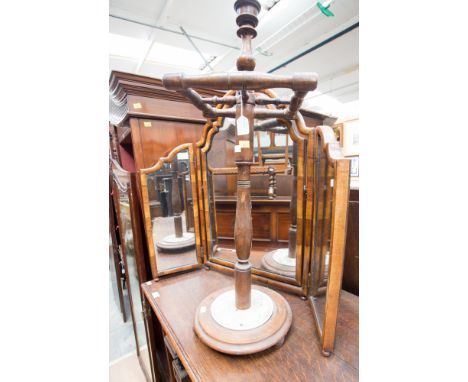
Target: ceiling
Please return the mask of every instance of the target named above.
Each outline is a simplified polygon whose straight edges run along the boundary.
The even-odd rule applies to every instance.
[[[235,22],[234,0],[199,0],[195,1],[173,0],[110,0],[109,19],[109,41],[110,69],[134,73],[152,77],[159,77],[168,72],[208,73],[212,71],[226,71],[235,70],[235,62],[239,52],[240,41],[236,34],[237,26]],[[303,104],[306,108],[323,112],[340,117],[357,114],[359,91],[359,27],[355,27],[359,20],[359,0],[334,0],[329,9],[336,15],[328,18],[319,11],[314,0],[260,0],[263,6],[259,17],[258,34],[253,44],[257,63],[256,70],[265,72],[284,73],[311,71],[319,74],[319,84],[317,90],[309,94]],[[285,62],[314,47],[310,52],[280,68]],[[333,36],[348,29],[349,31],[334,39]]]

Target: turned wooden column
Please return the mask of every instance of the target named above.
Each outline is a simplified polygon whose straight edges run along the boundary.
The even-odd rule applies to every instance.
[[[183,236],[182,217],[181,215],[182,211],[182,207],[180,198],[180,194],[178,176],[178,163],[177,158],[172,161],[171,166],[171,170],[172,180],[171,189],[172,209],[174,216],[174,222],[175,236],[179,238]]]
[[[250,176],[250,167],[253,163],[253,136],[255,97],[254,91],[241,91],[236,104],[236,136],[235,159],[238,170],[237,181],[237,199],[234,235],[237,260],[235,267],[235,283],[236,309],[248,309],[251,304],[251,264],[249,260],[252,242],[252,224],[250,190],[251,185]],[[234,7],[238,15],[235,21],[239,27],[237,33],[242,41],[241,53],[236,62],[238,71],[253,71],[255,67],[255,58],[253,57],[251,40],[256,37],[257,33],[255,29],[258,23],[257,15],[260,9],[260,5],[257,1],[245,0],[237,0]],[[247,122],[240,125],[239,121],[245,118]]]
[[[237,0],[234,6],[238,15],[236,21],[239,27],[237,34],[242,40],[241,54],[237,61],[238,72],[225,74],[215,74],[193,77],[186,80],[183,75],[164,76],[163,82],[167,88],[179,89],[207,116],[236,117],[234,157],[237,169],[237,197],[234,235],[237,260],[235,264],[235,290],[229,287],[210,294],[200,303],[195,315],[194,329],[201,341],[216,350],[224,353],[236,355],[252,354],[282,343],[292,323],[292,314],[290,306],[284,297],[271,289],[259,286],[252,287],[252,281],[250,256],[253,232],[251,210],[251,167],[254,163],[253,146],[253,137],[256,100],[255,91],[267,88],[270,83],[254,73],[246,73],[255,69],[255,60],[252,54],[251,40],[256,36],[255,28],[258,22],[257,16],[262,6],[257,0]],[[198,83],[220,84],[219,88],[237,91],[236,97],[225,97],[223,101],[236,106],[229,109],[216,109],[206,104],[204,99],[190,87]],[[292,84],[284,83],[279,85],[287,87],[302,86],[294,79]],[[258,108],[258,118],[265,118],[264,109]],[[273,76],[278,85],[284,78]]]
[[[253,163],[253,133],[254,111],[255,101],[253,92],[244,93],[245,97],[239,98],[236,108],[236,122],[241,118],[246,118],[248,125],[248,131],[243,131],[241,126],[236,123],[236,137],[235,155],[236,165],[238,169],[237,180],[237,198],[234,234],[236,253],[238,258],[235,267],[235,277],[236,307],[239,309],[247,309],[250,307],[251,289],[251,264],[249,260],[252,241],[252,226],[250,188],[251,188],[250,171],[250,167]],[[245,132],[247,134],[239,134]]]

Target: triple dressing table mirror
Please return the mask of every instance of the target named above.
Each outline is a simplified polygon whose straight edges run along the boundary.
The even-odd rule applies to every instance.
[[[177,146],[167,156],[161,157],[154,166],[140,170],[141,191],[145,230],[148,247],[151,270],[154,278],[177,272],[199,268],[202,263],[201,253],[200,230],[198,218],[198,209],[196,179],[196,173],[192,143],[188,143]]]

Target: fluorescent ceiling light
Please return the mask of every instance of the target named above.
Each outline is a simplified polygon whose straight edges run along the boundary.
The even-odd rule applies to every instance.
[[[339,101],[333,97],[325,94],[322,94],[318,91],[314,91],[314,98],[305,99],[303,105],[305,109],[311,110],[327,114],[330,114],[336,117],[341,118],[350,115],[358,115],[359,100],[345,103]]]
[[[262,6],[262,8],[266,10],[267,11],[269,10],[279,2],[281,0],[259,0],[259,1]]]
[[[117,56],[121,57],[130,58],[137,60],[144,56],[149,46],[150,42],[146,40],[138,39],[116,34],[109,34],[109,54],[112,56]]]

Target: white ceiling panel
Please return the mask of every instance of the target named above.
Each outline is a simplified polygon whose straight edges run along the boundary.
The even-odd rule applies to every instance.
[[[109,60],[109,64],[110,70],[122,71],[123,72],[134,73],[137,65],[137,61],[134,59],[122,58],[118,58],[110,56]]]
[[[146,23],[154,23],[161,13],[167,0],[109,0],[109,10],[110,14],[127,18]]]
[[[154,29],[147,26],[142,25],[135,23],[130,22],[115,18],[109,17],[109,33],[113,34],[117,34],[125,36],[130,37],[141,39],[148,39]]]
[[[237,38],[236,34],[237,26],[235,22],[235,12],[233,7],[234,1],[218,0],[199,0],[195,1],[173,1],[169,10],[167,20],[168,26],[176,27],[181,25],[186,27],[187,31],[200,36],[227,43],[236,43]]]
[[[110,70],[121,70],[159,78],[166,72],[203,72],[210,72],[203,59],[182,32],[180,26],[192,37],[192,41],[210,63],[215,71],[235,70],[235,63],[239,53],[240,42],[236,34],[235,12],[233,8],[234,0],[199,0],[195,1],[177,0],[110,0],[109,22],[110,40]],[[359,0],[335,0],[330,7],[335,16],[327,17],[320,12],[313,0],[280,0],[270,10],[262,9],[259,17],[258,36],[253,42],[254,52],[257,62],[256,70],[268,71],[292,58],[359,21]],[[282,73],[314,71],[320,75],[318,89],[305,102],[312,108],[318,108],[324,105],[339,105],[352,104],[359,97],[359,59],[358,55],[359,27],[300,58],[275,72]],[[273,0],[261,0],[262,3],[273,3]]]
[[[359,55],[358,51],[359,43],[359,28],[356,28],[346,34],[311,52],[282,68],[277,70],[276,73],[284,73],[298,71],[311,71],[315,72],[319,75],[319,79],[328,77],[341,72],[344,74],[351,69],[355,69],[359,62]]]

